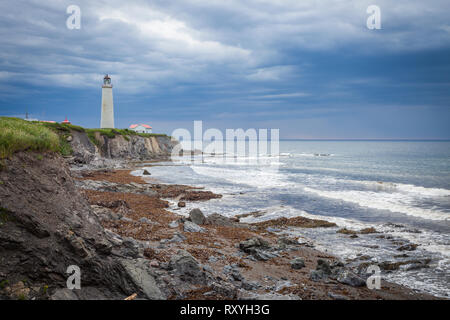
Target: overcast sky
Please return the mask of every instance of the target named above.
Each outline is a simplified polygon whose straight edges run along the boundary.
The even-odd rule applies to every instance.
[[[0,115],[23,116],[28,111],[34,118],[62,121],[66,115],[73,123],[89,127],[98,127],[100,122],[101,86],[103,74],[110,74],[113,82],[117,127],[127,127],[132,123],[140,122],[152,124],[154,131],[170,133],[176,128],[192,128],[193,120],[204,120],[204,127],[227,128],[279,128],[281,138],[450,138],[450,0],[352,0],[203,0],[109,1],[0,0]],[[381,30],[369,30],[366,25],[367,6],[377,4],[381,10]],[[81,30],[66,28],[67,7],[73,3],[81,8]]]

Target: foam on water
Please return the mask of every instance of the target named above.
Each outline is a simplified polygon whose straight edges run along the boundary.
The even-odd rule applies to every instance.
[[[373,262],[393,261],[401,252],[397,251],[397,245],[390,240],[377,238],[378,234],[360,235],[355,240],[336,232],[338,228],[357,230],[373,226],[381,233],[401,242],[412,242],[420,246],[407,254],[413,259],[432,259],[429,268],[414,270],[402,270],[384,275],[386,279],[441,296],[450,295],[450,238],[449,234],[450,226],[450,144],[435,143],[353,142],[282,142],[280,144],[280,157],[264,155],[258,159],[239,157],[224,161],[222,156],[198,155],[193,163],[191,157],[181,157],[173,162],[170,167],[150,167],[151,177],[172,183],[188,184],[203,187],[216,193],[222,194],[224,198],[201,202],[187,202],[186,208],[177,208],[177,204],[171,200],[171,209],[185,216],[192,208],[199,207],[205,214],[218,213],[229,216],[256,211],[264,212],[261,217],[246,217],[243,222],[254,222],[285,217],[303,216],[308,218],[325,220],[336,223],[339,227],[310,229],[289,230],[299,236],[311,239],[317,248],[347,259],[358,259],[359,256],[369,254]],[[132,174],[142,175],[142,171],[137,171]]]
[[[449,221],[450,217],[449,213],[444,211],[434,209],[422,208],[416,206],[414,197],[406,196],[401,193],[378,192],[364,191],[358,191],[354,190],[350,191],[331,191],[319,190],[307,187],[303,189],[308,192],[311,192],[323,197],[354,203],[364,207],[375,209],[391,211],[426,219]]]

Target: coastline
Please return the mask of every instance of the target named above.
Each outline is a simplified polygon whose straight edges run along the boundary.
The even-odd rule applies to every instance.
[[[283,221],[252,224],[241,223],[236,219],[215,216],[212,222],[198,225],[202,231],[196,232],[185,232],[186,217],[176,214],[176,208],[170,207],[167,200],[186,202],[206,201],[217,196],[205,190],[199,191],[197,187],[163,184],[129,174],[140,167],[135,162],[131,168],[112,171],[97,171],[94,175],[82,173],[84,181],[90,180],[133,185],[137,188],[141,185],[149,186],[156,192],[152,196],[144,195],[132,195],[128,192],[123,193],[88,190],[84,191],[91,204],[97,207],[100,199],[108,199],[109,203],[120,200],[125,201],[128,208],[118,207],[111,210],[116,213],[121,211],[124,216],[115,222],[103,220],[103,226],[121,236],[134,238],[152,267],[160,271],[162,277],[170,277],[170,264],[172,257],[177,256],[180,250],[188,252],[201,268],[201,272],[208,272],[210,276],[226,283],[227,290],[214,288],[205,284],[184,283],[181,287],[178,282],[176,287],[168,285],[166,290],[175,292],[168,298],[175,299],[256,299],[260,298],[273,299],[436,299],[436,297],[395,284],[383,281],[380,290],[370,290],[355,278],[365,280],[361,274],[350,273],[356,277],[352,280],[344,280],[338,275],[333,275],[333,270],[327,275],[321,275],[313,280],[311,274],[320,273],[323,260],[330,269],[347,269],[344,265],[339,264],[336,257],[311,247],[310,243],[268,232],[268,228],[290,225],[302,228],[307,227],[323,227],[335,225],[329,222],[304,218],[283,219]],[[257,246],[246,251],[241,245],[250,239],[260,239],[264,243],[261,248]],[[292,269],[292,263],[295,258],[301,258],[306,266],[299,269]],[[262,259],[255,258],[255,252],[263,253]],[[206,219],[210,216],[211,212],[205,212]],[[193,192],[194,197],[186,196]],[[341,281],[354,284],[346,284]]]

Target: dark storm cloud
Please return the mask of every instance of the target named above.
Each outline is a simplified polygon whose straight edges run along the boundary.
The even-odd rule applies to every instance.
[[[450,137],[449,129],[439,120],[449,116],[450,67],[449,56],[450,42],[449,1],[377,1],[382,13],[382,30],[366,29],[367,8],[373,1],[295,1],[285,0],[211,1],[201,0],[167,1],[30,1],[0,2],[0,113],[14,115],[28,111],[40,116],[59,118],[67,114],[82,125],[98,126],[99,87],[103,73],[113,74],[118,121],[122,127],[142,117],[166,130],[198,118],[218,127],[245,127],[280,126],[285,137],[370,137]],[[66,29],[66,7],[76,3],[81,9],[81,30]],[[370,121],[373,111],[377,109],[378,126]],[[415,121],[422,116],[423,124]]]

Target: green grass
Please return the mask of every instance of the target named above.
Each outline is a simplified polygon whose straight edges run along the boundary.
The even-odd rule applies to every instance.
[[[49,151],[57,152],[60,151],[60,138],[56,133],[44,126],[16,118],[0,117],[0,159],[6,158],[19,151],[36,151],[40,152]]]
[[[69,124],[36,122],[31,122],[16,118],[0,117],[0,160],[8,158],[16,152],[21,151],[52,152],[58,152],[64,156],[70,156],[73,152],[71,146],[67,139],[74,131],[86,133],[91,142],[100,147],[101,143],[94,137],[97,132],[101,135],[112,139],[119,135],[124,137],[129,142],[130,136],[153,137],[166,137],[168,135],[152,133],[150,134],[140,133],[127,129],[86,129],[79,126]],[[0,162],[0,169],[4,165]]]
[[[115,138],[117,136],[123,136],[125,140],[129,141],[130,140],[129,136],[153,137],[167,137],[167,135],[166,134],[162,134],[150,133],[149,134],[143,133],[138,133],[132,130],[126,129],[84,129],[87,134],[92,143],[93,143],[99,147],[100,147],[100,141],[98,141],[95,137],[95,133],[99,133],[101,136],[105,136],[111,139]]]
[[[53,123],[39,122],[32,122],[41,125],[50,129],[53,131],[60,132],[62,132],[70,134],[71,130],[81,132],[85,132],[85,130],[83,127],[70,124]]]

